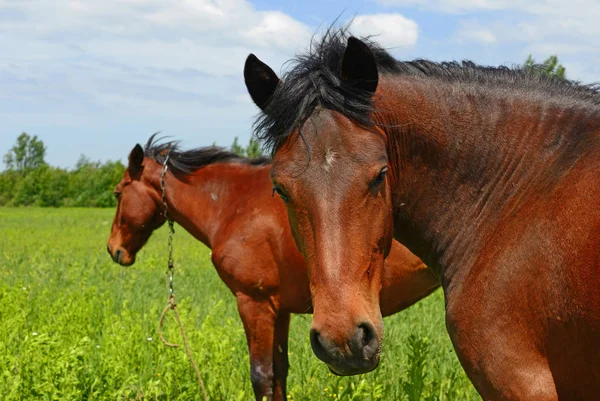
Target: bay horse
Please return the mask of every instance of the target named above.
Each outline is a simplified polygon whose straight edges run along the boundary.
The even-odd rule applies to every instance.
[[[394,237],[425,262],[439,276],[445,296],[446,326],[462,366],[484,400],[598,400],[600,388],[600,90],[592,86],[507,67],[486,67],[467,62],[398,61],[371,39],[352,37],[347,27],[332,28],[305,53],[295,58],[281,81],[271,68],[251,54],[246,61],[244,72],[247,88],[255,104],[262,110],[255,122],[255,133],[273,151],[272,180],[275,189],[285,201],[294,237],[308,263],[314,312],[310,338],[314,353],[340,375],[359,374],[376,368],[379,358],[357,334],[369,330],[374,342],[381,342],[383,326],[376,290],[383,264]]]
[[[284,204],[278,197],[273,197],[270,176],[270,158],[246,159],[217,147],[211,147],[182,151],[175,142],[158,143],[153,135],[144,148],[137,144],[130,153],[128,167],[115,190],[118,204],[107,248],[114,261],[126,266],[133,264],[137,253],[144,245],[154,231],[164,224],[165,219],[162,201],[161,178],[167,152],[169,156],[167,164],[168,172],[165,176],[165,193],[169,217],[212,250],[212,261],[220,277],[235,296],[239,312],[245,331],[250,354],[250,375],[256,399],[286,401],[286,381],[288,370],[288,332],[291,313],[312,313],[307,267],[292,238]],[[384,315],[390,315],[408,307],[439,287],[439,281],[421,261],[399,244],[395,242],[382,279],[381,310]]]

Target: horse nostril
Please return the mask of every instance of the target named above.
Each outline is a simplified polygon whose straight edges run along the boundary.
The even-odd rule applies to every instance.
[[[365,347],[366,346],[373,340],[374,336],[373,332],[372,331],[369,327],[369,326],[365,324],[361,324],[360,326],[359,324],[359,331],[358,335],[360,343],[361,348]]]
[[[315,329],[310,329],[310,341],[313,351],[318,358],[323,361],[326,362],[329,360],[328,353],[323,344],[321,336],[319,331]]]
[[[120,263],[121,259],[122,253],[120,249],[117,249],[114,254],[113,258],[115,262]]]
[[[363,323],[358,326],[358,329],[355,338],[356,342],[359,349],[365,359],[372,359],[379,351],[379,342],[376,335],[374,327],[369,323]]]

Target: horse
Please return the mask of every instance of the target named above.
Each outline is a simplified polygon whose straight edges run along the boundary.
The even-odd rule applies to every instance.
[[[212,250],[212,261],[219,276],[235,296],[246,336],[250,355],[250,376],[256,400],[286,401],[286,381],[288,370],[288,332],[291,313],[312,313],[312,308],[307,267],[292,238],[284,204],[271,192],[270,162],[268,158],[246,159],[218,147],[208,147],[183,151],[175,142],[160,143],[152,136],[143,149],[138,143],[130,153],[127,169],[114,191],[118,204],[107,246],[109,253],[115,262],[128,267],[134,263],[137,254],[155,230],[165,223],[165,210],[162,199],[161,178],[164,171],[164,194],[169,217]],[[399,244],[394,243],[386,270],[382,276],[381,308],[383,315],[390,315],[408,307],[439,288],[439,281],[420,260]]]
[[[340,375],[360,374],[376,368],[380,356],[369,351],[381,341],[383,326],[375,289],[393,238],[401,242],[437,274],[444,290],[447,331],[465,372],[484,400],[596,400],[600,391],[600,113],[600,92],[596,86],[545,76],[536,69],[529,71],[518,68],[481,66],[471,62],[399,61],[370,38],[353,37],[349,26],[332,27],[319,39],[314,39],[309,50],[293,59],[281,80],[269,66],[250,53],[243,74],[251,98],[261,111],[254,123],[255,134],[273,154],[271,174],[274,188],[285,202],[296,243],[307,259],[314,312],[310,338],[314,353]],[[360,339],[367,328],[370,342]]]

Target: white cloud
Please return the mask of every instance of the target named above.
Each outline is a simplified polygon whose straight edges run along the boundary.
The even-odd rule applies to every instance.
[[[463,13],[478,10],[497,10],[520,6],[527,3],[527,1],[517,0],[375,0],[379,3],[386,6],[410,6],[428,10],[450,13]]]
[[[277,11],[257,11],[246,0],[104,0],[100,2],[80,0],[61,1],[49,0],[22,0],[18,2],[6,2],[0,5],[0,14],[13,15],[17,18],[3,18],[0,24],[0,33],[28,42],[30,46],[36,42],[46,45],[50,43],[64,45],[75,44],[89,54],[95,55],[97,50],[114,61],[147,65],[160,64],[167,58],[176,68],[181,58],[185,67],[194,66],[201,69],[208,63],[207,69],[217,70],[221,74],[240,73],[240,64],[234,72],[227,62],[217,68],[210,68],[221,59],[213,58],[212,49],[218,54],[220,49],[236,47],[247,54],[250,50],[262,50],[290,55],[300,46],[307,42],[313,32],[310,28],[287,15]],[[120,50],[130,50],[130,58]],[[11,57],[17,52],[23,53],[14,48]]]
[[[247,31],[241,35],[248,39],[250,43],[264,47],[268,47],[272,46],[284,49],[294,44],[301,46],[307,43],[312,33],[306,26],[287,15],[277,11],[262,13],[260,21]]]
[[[226,145],[237,135],[244,143],[250,132],[252,117],[258,112],[246,92],[242,75],[243,64],[248,53],[253,52],[277,71],[295,54],[308,46],[315,29],[278,10],[257,10],[248,0],[0,0],[0,88],[0,113],[3,123],[0,129],[0,147],[4,146],[2,140],[24,130],[45,138],[79,134],[109,136],[114,158],[123,146],[129,148],[132,133],[144,135],[159,130],[180,137],[198,137],[197,145],[218,142]],[[384,46],[406,48],[417,41],[417,24],[397,14],[358,16],[353,27],[358,35],[383,34],[378,39]],[[48,142],[50,161],[62,152],[53,142]],[[93,157],[107,157],[95,146],[85,152]],[[61,157],[61,165],[69,162]]]
[[[249,100],[242,78],[243,63],[248,53],[254,52],[277,69],[308,43],[314,29],[279,11],[259,10],[246,0],[0,0],[0,88],[0,106],[3,123],[0,129],[0,138],[9,138],[24,130],[43,136],[50,132],[66,133],[111,132],[118,146],[129,146],[130,137],[123,132],[152,132],[159,130],[178,136],[195,133],[202,145],[217,140],[222,144],[231,143],[233,136],[248,137],[256,108]],[[61,151],[49,143],[49,157]]]
[[[527,21],[529,34],[538,35],[551,32],[549,28],[553,26],[555,34],[587,35],[596,35],[600,33],[600,26],[597,22],[597,18],[600,13],[600,3],[596,0],[580,0],[576,1],[548,0],[525,1],[519,0],[375,0],[380,3],[391,7],[408,5],[431,11],[443,13],[458,13],[469,14],[478,13],[482,15],[489,11],[497,11],[501,10],[522,13],[531,17]],[[522,20],[522,15],[515,14],[512,18],[513,28],[518,21],[514,19]],[[491,12],[486,15],[493,17]]]
[[[526,34],[538,37],[542,34],[557,35],[600,35],[600,24],[596,23],[600,13],[600,3],[596,0],[579,0],[575,1],[553,0],[538,0],[534,1],[512,0],[375,0],[380,3],[391,7],[408,5],[434,12],[445,13],[477,14],[493,18],[493,11],[511,11],[516,13],[511,16],[512,21],[506,21],[506,25],[512,24],[513,29],[517,23],[524,21],[523,15],[529,16],[523,28],[528,28]]]
[[[246,95],[242,77],[243,62],[248,53],[253,52],[278,70],[284,62],[309,44],[314,29],[279,11],[258,11],[247,0],[106,0],[100,1],[78,0],[3,0],[0,7],[0,66],[0,83],[3,69],[19,82],[35,82],[35,87],[21,85],[16,90],[22,98],[32,97],[23,106],[43,108],[42,99],[51,99],[56,91],[63,92],[64,104],[79,108],[84,98],[88,109],[130,111],[149,108],[153,102],[156,114],[174,109],[163,106],[167,102],[185,107],[191,101],[226,107],[224,99],[231,99],[231,108],[244,108],[250,112],[254,111],[251,104],[239,102],[240,97]],[[376,38],[386,47],[401,48],[414,45],[418,35],[417,23],[398,14],[359,15],[354,21],[353,30],[357,35],[382,35]]]
[[[491,27],[485,27],[475,19],[471,19],[460,22],[460,27],[453,38],[459,42],[476,42],[485,45],[491,45],[497,42],[497,38]]]
[[[561,62],[588,67],[567,69],[567,76],[588,82],[597,79],[598,72],[595,66],[600,64],[600,25],[597,20],[600,15],[600,0],[579,0],[575,1],[553,0],[534,0],[530,1],[516,0],[374,0],[391,8],[399,6],[409,6],[430,12],[445,14],[450,22],[454,22],[457,15],[465,20],[459,21],[459,27],[452,39],[465,43],[477,43],[485,46],[484,51],[493,51],[495,45],[510,45],[521,49],[519,56],[524,58],[531,52],[536,59],[542,59],[551,54],[557,54]]]
[[[496,42],[496,36],[491,31],[484,29],[466,29],[459,31],[458,36],[459,40],[463,40],[479,42],[485,44],[491,44]]]
[[[418,26],[416,22],[401,15],[396,13],[382,14],[360,15],[355,17],[351,26],[352,33],[358,36],[367,36],[374,35],[374,40],[384,47],[390,49],[410,47],[416,44],[418,37]]]
[[[228,108],[231,113],[239,114],[244,109],[249,116],[253,111],[253,105],[237,101],[245,92],[242,76],[243,62],[249,53],[254,52],[275,65],[280,65],[310,40],[312,29],[280,11],[258,11],[247,0],[108,0],[98,1],[76,0],[3,0],[0,6],[0,84],[11,87],[14,91],[0,95],[0,101],[11,102],[8,97],[19,100],[10,106],[40,114],[48,102],[51,109],[61,106],[76,113],[137,113],[142,110],[147,113],[162,114],[190,108],[202,112],[199,106]]]

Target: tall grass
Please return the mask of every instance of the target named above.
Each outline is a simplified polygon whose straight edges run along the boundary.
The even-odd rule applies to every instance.
[[[126,268],[113,264],[105,249],[114,211],[98,209],[74,209],[0,208],[0,398],[4,400],[200,400],[193,371],[183,350],[165,348],[157,339],[156,324],[167,297],[165,275],[166,229],[158,230],[140,254],[136,265]],[[308,338],[310,316],[294,316],[291,323],[289,393],[290,400],[475,400],[479,398],[462,371],[444,329],[443,294],[438,291],[424,301],[386,320],[384,351],[380,367],[370,374],[346,378],[333,376],[313,355]],[[209,250],[178,228],[174,242],[176,261],[175,289],[183,322],[212,400],[252,400],[253,396],[249,378],[249,364],[245,338],[232,294],[218,277],[210,262]],[[173,342],[180,342],[175,321],[167,320],[165,333]]]

